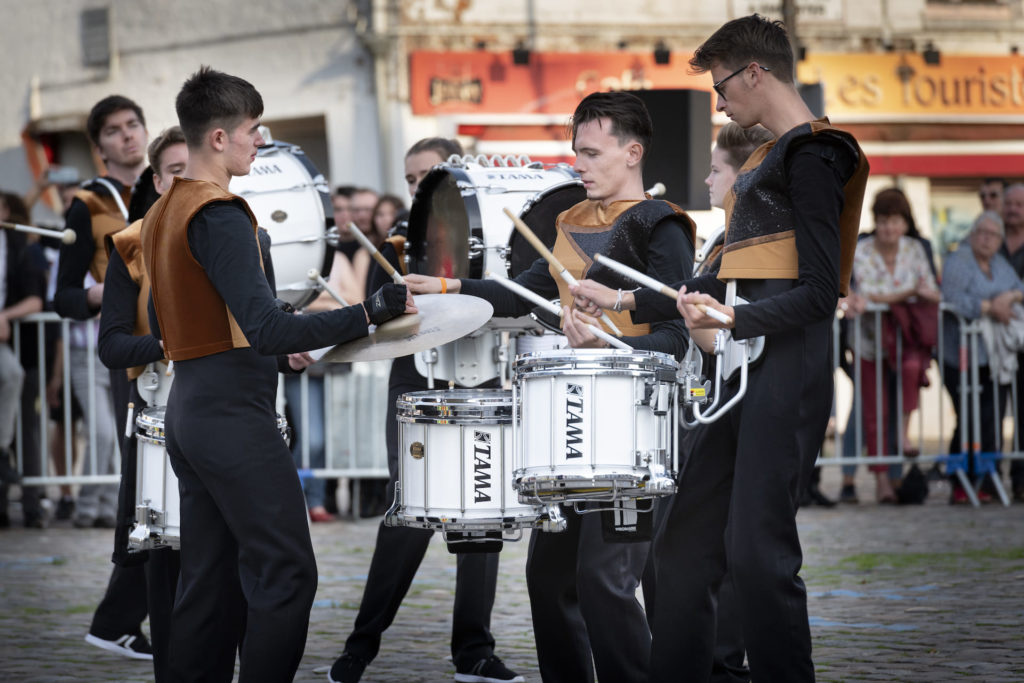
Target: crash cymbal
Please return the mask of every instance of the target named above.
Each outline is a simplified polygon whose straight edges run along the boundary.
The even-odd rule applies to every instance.
[[[347,362],[381,360],[408,355],[454,341],[476,330],[489,320],[494,312],[491,304],[481,298],[457,294],[431,294],[414,296],[414,301],[419,313],[401,316],[373,329],[368,336],[336,346],[325,354],[321,360],[329,362]]]

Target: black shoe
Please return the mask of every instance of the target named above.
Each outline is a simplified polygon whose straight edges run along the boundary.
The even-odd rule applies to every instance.
[[[93,528],[109,529],[113,529],[117,526],[115,517],[108,515],[99,515],[93,523]]]
[[[829,499],[821,492],[817,484],[810,484],[804,491],[801,497],[801,506],[809,506],[813,504],[823,507],[830,508],[835,506],[836,502]]]
[[[850,504],[856,504],[860,502],[856,492],[855,486],[852,484],[847,484],[842,486],[839,499],[839,503]]]
[[[1024,483],[1019,485],[1014,485],[1013,488],[1012,499],[1016,502],[1024,502]]]
[[[525,678],[508,669],[495,654],[489,657],[478,661],[467,671],[457,671],[453,679],[458,683],[523,683]]]
[[[75,500],[70,496],[62,496],[58,502],[55,515],[55,519],[60,520],[66,520],[71,519],[75,508]]]
[[[145,635],[140,632],[136,634],[126,634],[111,640],[102,638],[89,633],[85,637],[85,641],[92,645],[129,658],[147,660],[152,661],[153,657],[152,648]]]
[[[355,655],[351,654],[346,651],[338,658],[332,666],[328,674],[327,680],[331,683],[357,683],[360,679],[369,662]]]
[[[33,513],[29,513],[25,515],[23,522],[25,528],[45,529],[48,525],[48,521],[44,513],[38,512]]]

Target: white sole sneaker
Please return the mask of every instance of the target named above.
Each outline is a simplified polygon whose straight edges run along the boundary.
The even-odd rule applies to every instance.
[[[124,635],[115,640],[106,640],[95,636],[90,633],[85,636],[84,641],[95,646],[128,658],[153,661],[153,654],[138,652],[130,648],[137,636],[132,635]]]

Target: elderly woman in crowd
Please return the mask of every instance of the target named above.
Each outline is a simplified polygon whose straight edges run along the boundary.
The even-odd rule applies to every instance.
[[[876,229],[874,234],[859,241],[854,259],[853,274],[855,294],[848,301],[848,313],[862,313],[867,303],[887,304],[899,311],[904,341],[899,367],[895,367],[897,359],[894,351],[883,344],[883,359],[876,358],[876,336],[883,332],[876,329],[874,315],[863,316],[860,324],[861,388],[865,439],[869,455],[878,455],[879,430],[882,444],[887,444],[889,405],[888,372],[881,372],[882,385],[877,387],[876,364],[884,360],[899,374],[902,388],[902,410],[900,434],[904,454],[917,454],[908,437],[910,415],[918,406],[920,388],[926,384],[925,374],[931,358],[930,337],[934,337],[934,309],[941,299],[930,258],[920,240],[908,233],[915,232],[910,205],[902,191],[892,188],[879,192],[872,207]],[[892,477],[888,465],[872,465],[871,470],[876,475],[876,499],[883,503],[897,502],[895,488],[899,482]],[[931,329],[924,329],[923,339],[915,339],[904,312],[922,304],[931,307]],[[877,419],[879,397],[881,401],[882,425]],[[885,325],[895,324],[890,320],[884,320]]]
[[[985,318],[1005,325],[1014,317],[1014,305],[1024,301],[1024,286],[1009,263],[999,252],[1004,236],[1003,222],[999,214],[987,210],[975,220],[967,239],[945,262],[942,287],[943,297],[961,317],[969,321]],[[946,314],[943,320],[943,343],[944,383],[952,399],[957,419],[956,428],[950,444],[950,453],[962,453],[961,430],[966,429],[968,433],[967,444],[980,443],[982,452],[996,452],[1000,446],[994,423],[1000,413],[992,380],[992,370],[1001,360],[990,356],[985,344],[979,342],[977,359],[981,387],[980,404],[980,434],[973,434],[970,401],[967,406],[960,406],[959,337],[959,322],[955,316]],[[953,479],[952,503],[967,502],[967,497],[957,479]],[[973,460],[968,460],[968,473],[974,476]],[[985,500],[991,494],[983,489],[980,495]]]

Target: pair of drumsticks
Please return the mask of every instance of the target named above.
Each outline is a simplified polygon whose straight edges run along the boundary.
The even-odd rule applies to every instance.
[[[512,220],[515,227],[554,269],[569,286],[579,284],[575,278],[522,220],[506,207],[503,212]],[[651,288],[675,300],[678,296],[678,291],[632,268],[600,254],[595,254],[595,260],[644,286]],[[506,278],[487,271],[486,276],[554,314],[562,316],[560,307],[529,290]],[[354,224],[350,224],[350,231],[360,243],[397,284],[404,284],[404,279],[383,256],[366,236]],[[633,348],[618,338],[623,334],[606,313],[602,310],[601,319],[617,336],[611,335],[592,324],[587,324],[590,331],[598,337],[618,348],[629,349]],[[697,308],[707,315],[725,324],[731,324],[731,319],[715,309],[698,303]],[[309,278],[319,282],[341,304],[346,305],[328,286],[319,273],[312,269],[309,273]]]
[[[567,284],[572,285],[579,283],[567,270],[527,225],[509,209],[505,207],[504,212],[513,222],[516,228],[541,255],[559,274]],[[594,259],[598,262],[646,287],[653,289],[665,295],[674,300],[678,299],[678,291],[630,267],[602,254],[595,254]],[[706,315],[726,325],[731,324],[732,320],[727,316],[715,309],[704,304],[697,304],[697,308]],[[617,336],[621,336],[621,331],[611,322],[606,313],[602,311],[602,319]]]

